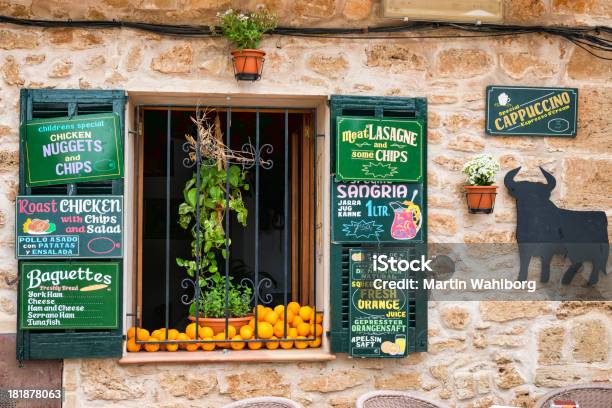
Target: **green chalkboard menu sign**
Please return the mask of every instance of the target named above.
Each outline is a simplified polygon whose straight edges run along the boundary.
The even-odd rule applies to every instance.
[[[16,255],[18,259],[35,258],[113,258],[121,257],[123,252],[122,242],[123,230],[123,196],[113,196],[97,195],[95,196],[19,196],[16,200]]]
[[[26,182],[27,186],[39,186],[121,178],[123,174],[123,161],[122,142],[119,116],[115,113],[105,113],[101,114],[83,115],[72,118],[68,117],[30,120],[26,123],[25,154]]]
[[[41,262],[22,262],[20,272],[20,328],[29,330],[72,329],[112,329],[118,327],[119,281],[119,264],[104,262],[45,263]]]
[[[340,116],[337,118],[336,175],[337,180],[418,182],[422,182],[424,153],[423,142],[424,128],[422,120],[396,119],[383,119]]]
[[[571,137],[576,136],[577,129],[578,95],[578,89],[572,88],[531,87],[508,86],[487,86],[486,97],[486,133],[490,135],[524,135],[547,136],[562,136]]]
[[[395,243],[423,242],[422,224],[424,217],[422,213],[423,199],[422,184],[374,182],[352,182],[336,181],[332,179],[332,241],[342,243],[362,243],[366,242]]]
[[[349,325],[350,330],[349,341],[349,354],[358,357],[406,357],[408,328],[408,312],[409,304],[407,284],[408,272],[402,271],[398,264],[398,260],[408,260],[407,250],[397,249],[371,250],[355,249],[350,249],[350,286]]]

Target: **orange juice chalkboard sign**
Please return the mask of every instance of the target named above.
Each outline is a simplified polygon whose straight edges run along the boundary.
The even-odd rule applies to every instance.
[[[423,203],[423,193],[422,184],[371,182],[345,182],[332,180],[332,241],[344,243],[360,242],[401,243],[422,242],[424,217],[422,213]]]

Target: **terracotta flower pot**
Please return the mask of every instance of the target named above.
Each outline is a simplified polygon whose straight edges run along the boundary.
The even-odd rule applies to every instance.
[[[203,327],[206,326],[212,328],[215,334],[224,332],[225,328],[225,318],[212,318],[198,317],[198,325]],[[243,326],[247,324],[252,317],[252,315],[250,314],[244,317],[234,318],[229,318],[229,324],[233,326],[238,330]],[[190,315],[189,320],[193,322],[196,320],[195,317]]]
[[[260,77],[262,70],[264,60],[265,52],[254,49],[245,49],[241,50],[236,50],[232,51],[233,61],[235,74],[238,79],[256,80]]]
[[[468,206],[470,212],[477,213],[491,213],[495,202],[497,186],[464,186],[466,191]]]

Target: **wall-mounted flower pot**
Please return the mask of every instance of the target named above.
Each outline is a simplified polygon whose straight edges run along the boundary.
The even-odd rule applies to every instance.
[[[210,327],[215,334],[221,333],[225,331],[225,318],[210,318],[198,317],[198,325],[202,327]],[[248,316],[237,318],[229,318],[228,323],[233,326],[238,330],[242,326],[246,325],[253,316],[252,314],[246,315]],[[190,321],[195,321],[195,316],[189,316]]]
[[[235,78],[238,80],[255,81],[261,78],[261,75],[263,68],[265,52],[254,49],[244,49],[240,50],[235,50],[231,52],[232,56]]]
[[[493,212],[495,202],[497,186],[464,186],[466,193],[467,206],[470,213],[476,214],[478,213],[489,214]]]

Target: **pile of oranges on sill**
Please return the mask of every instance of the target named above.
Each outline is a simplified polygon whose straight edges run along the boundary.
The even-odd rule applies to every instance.
[[[199,326],[197,330],[197,339],[208,341],[200,343],[193,342],[181,343],[181,341],[196,340],[196,323],[192,323],[186,326],[184,333],[174,329],[157,329],[150,333],[147,329],[132,327],[127,331],[127,352],[137,352],[143,350],[149,352],[165,351],[174,352],[178,350],[193,351],[201,350],[212,351],[217,348],[238,350],[247,349],[256,350],[264,348],[271,350],[297,348],[295,349],[317,348],[321,346],[323,313],[315,311],[311,306],[301,306],[296,302],[290,302],[287,306],[285,324],[285,305],[279,305],[273,308],[257,305],[257,335],[255,331],[255,317],[251,317],[247,324],[240,327],[235,327],[229,323],[226,333],[224,328],[222,332],[215,334],[211,327]],[[155,342],[172,341],[164,345]],[[245,341],[247,340],[266,340],[264,341]]]

